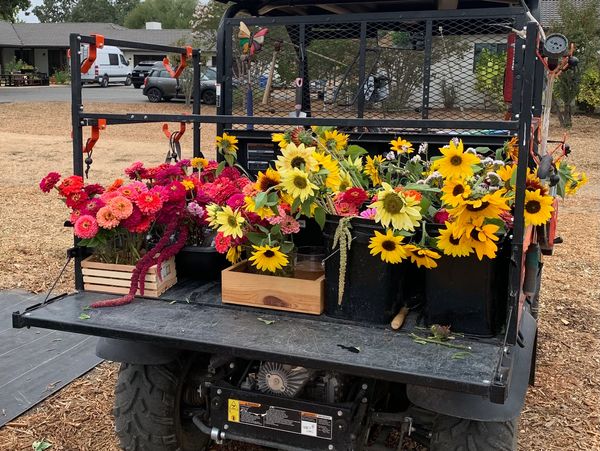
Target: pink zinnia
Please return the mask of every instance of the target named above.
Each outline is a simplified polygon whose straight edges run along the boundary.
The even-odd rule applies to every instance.
[[[39,186],[42,191],[46,193],[50,192],[57,184],[61,177],[60,173],[54,172],[50,172],[40,181]]]
[[[229,249],[231,245],[231,237],[228,237],[224,236],[222,232],[218,232],[215,238],[215,248],[218,252],[222,254],[226,253]]]
[[[300,230],[300,226],[298,222],[292,216],[286,215],[283,219],[283,220],[280,224],[282,233],[285,234],[291,234],[298,233]]]
[[[229,198],[225,203],[233,209],[236,210],[240,208],[244,205],[245,196],[243,194],[239,193],[235,194]]]
[[[116,191],[108,191],[104,193],[100,196],[100,198],[106,205],[112,199],[121,195],[120,192],[115,190]]]
[[[170,184],[167,187],[169,195],[169,201],[179,201],[185,199],[186,195],[186,191],[185,187],[180,181],[175,181]]]
[[[154,219],[152,216],[142,216],[140,220],[137,225],[133,226],[132,226],[128,229],[133,233],[143,233],[149,230],[151,224]]]
[[[98,224],[96,220],[93,216],[89,215],[83,215],[75,222],[74,227],[74,232],[77,237],[84,239],[91,239],[97,234],[98,230]]]
[[[135,179],[138,178],[144,169],[143,164],[141,161],[136,161],[127,168],[124,171],[127,176],[131,179]]]
[[[81,211],[77,209],[73,209],[70,215],[69,221],[73,224],[81,217],[82,213]]]
[[[338,215],[343,216],[356,216],[358,213],[357,206],[353,204],[346,202],[336,201],[335,204],[336,210]]]
[[[374,208],[369,208],[360,213],[360,217],[366,219],[374,220],[375,216],[376,216],[377,210]]]
[[[161,209],[163,205],[163,201],[158,192],[152,190],[139,196],[136,200],[138,206],[142,213],[149,214],[153,214],[157,212]]]
[[[119,219],[115,217],[110,207],[108,206],[104,206],[97,212],[96,217],[99,226],[105,229],[113,229],[119,225]]]
[[[114,215],[117,219],[122,220],[128,218],[132,213],[133,209],[133,205],[130,200],[123,196],[117,196],[109,201],[107,205],[109,206]]]
[[[443,224],[448,221],[450,216],[448,212],[445,208],[440,208],[435,214],[433,218],[435,224]]]
[[[84,206],[85,210],[91,215],[95,215],[99,209],[103,207],[105,204],[101,199],[97,198],[92,198],[87,201]]]

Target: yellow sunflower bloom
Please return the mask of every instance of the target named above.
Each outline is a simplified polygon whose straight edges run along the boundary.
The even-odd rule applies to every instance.
[[[242,246],[233,246],[228,249],[228,250],[226,254],[226,259],[232,264],[234,264],[238,262],[241,258],[242,250]]]
[[[345,171],[341,171],[340,173],[341,181],[339,187],[338,192],[342,192],[354,186],[352,180],[352,179],[349,173]]]
[[[390,141],[391,149],[399,154],[409,154],[413,152],[414,150],[412,143],[399,137],[395,140]]]
[[[511,208],[507,204],[508,199],[504,196],[505,190],[498,190],[492,193],[485,194],[482,198],[466,200],[457,206],[448,210],[449,214],[454,217],[461,226],[478,220],[484,218],[497,218],[503,211],[507,211]]]
[[[446,204],[452,207],[455,207],[465,202],[471,194],[471,188],[469,184],[463,179],[458,178],[454,179],[446,180],[442,188],[442,194],[441,200]]]
[[[319,170],[322,169],[326,169],[328,173],[325,180],[325,185],[329,188],[334,192],[338,192],[342,180],[340,176],[340,168],[338,163],[328,154],[320,152],[315,152],[314,156],[319,166]]]
[[[266,206],[257,209],[254,197],[250,196],[245,196],[244,201],[244,207],[247,211],[255,213],[262,219],[268,218],[276,215],[271,208]]]
[[[280,246],[272,247],[267,245],[263,246],[252,245],[254,251],[249,259],[253,266],[262,271],[268,271],[274,273],[288,264],[288,257],[279,250]]]
[[[554,198],[548,195],[545,196],[541,194],[540,190],[531,191],[526,189],[525,196],[525,200],[524,217],[526,226],[530,225],[539,226],[545,224],[551,218],[551,214],[554,210],[553,206],[552,206]]]
[[[368,154],[366,157],[366,162],[364,172],[367,176],[369,176],[374,186],[379,186],[382,182],[380,174],[380,167],[383,162],[383,156],[379,155],[372,157]]]
[[[499,237],[495,234],[499,231],[499,226],[494,224],[484,224],[483,219],[481,219],[467,226],[466,234],[468,237],[468,241],[474,250],[479,260],[482,260],[485,255],[490,259],[495,258],[498,247],[495,242],[499,240]]]
[[[382,184],[383,190],[377,191],[377,201],[368,206],[376,209],[375,221],[380,223],[385,227],[391,226],[396,230],[402,230],[413,231],[418,224],[422,217],[420,210],[420,202],[415,198],[411,196],[406,196],[401,192],[397,192],[388,184],[384,182]]]
[[[219,226],[217,230],[223,233],[224,236],[229,236],[241,238],[243,235],[242,225],[246,222],[239,211],[233,211],[231,207],[225,206],[221,211],[217,212],[215,221]]]
[[[270,188],[277,186],[280,182],[281,178],[280,174],[275,170],[269,167],[264,173],[261,171],[258,172],[257,180],[254,185],[255,191],[266,192]]]
[[[274,143],[278,143],[278,145],[281,149],[285,149],[289,143],[288,138],[289,138],[288,134],[284,133],[273,133],[272,136],[272,140]]]
[[[336,130],[326,130],[319,138],[320,145],[329,150],[335,152],[339,152],[346,148],[348,144],[349,135],[340,133]]]
[[[211,228],[216,228],[217,224],[216,217],[217,213],[220,211],[220,207],[218,204],[212,203],[206,206],[207,215],[207,219],[208,223]]]
[[[441,258],[441,255],[435,251],[418,246],[410,244],[404,246],[404,248],[410,257],[411,261],[419,267],[424,267],[428,269],[436,268],[438,263],[434,260]]]
[[[568,196],[573,195],[584,185],[588,183],[588,176],[584,173],[580,173],[574,172],[570,175],[572,176],[572,180],[568,180],[565,185],[565,191]]]
[[[238,138],[232,135],[228,135],[225,131],[222,136],[217,136],[216,139],[217,148],[221,151],[225,153],[231,153],[235,154],[238,149]]]
[[[309,180],[308,174],[297,168],[293,168],[293,169],[285,171],[282,176],[282,181],[280,185],[283,189],[295,199],[298,198],[303,202],[309,197],[314,195],[316,190],[318,190],[318,186],[313,183]]]
[[[370,238],[370,243],[368,247],[371,249],[370,254],[374,256],[381,254],[380,256],[381,260],[387,263],[395,264],[400,262],[408,256],[401,243],[403,239],[401,236],[395,236],[391,229],[387,229],[385,235],[377,231],[374,232],[374,236]]]
[[[439,231],[439,236],[437,240],[437,247],[446,255],[457,257],[464,257],[469,255],[473,252],[473,248],[470,244],[469,237],[459,231],[455,223],[445,222],[446,228]]]
[[[440,150],[443,156],[433,162],[432,168],[440,172],[444,178],[468,178],[472,176],[474,172],[472,166],[481,162],[477,156],[470,153],[465,153],[464,150],[462,141],[459,141],[458,145],[455,144],[454,140],[451,140],[448,146],[442,147]]]
[[[296,168],[309,172],[316,171],[318,170],[318,164],[314,155],[315,147],[305,147],[304,143],[297,146],[293,143],[289,143],[282,151],[282,155],[280,155],[275,163],[277,169],[281,172],[287,171]]]
[[[208,160],[205,158],[199,157],[196,157],[192,158],[191,163],[190,163],[193,168],[201,169],[205,168],[208,164]]]
[[[505,165],[499,168],[496,172],[504,182],[509,182],[511,179],[515,170],[516,170],[517,166],[516,164],[511,164],[513,165]]]

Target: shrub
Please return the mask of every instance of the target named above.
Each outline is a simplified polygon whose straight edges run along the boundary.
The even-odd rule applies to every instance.
[[[484,48],[481,53],[475,67],[476,77],[476,89],[484,95],[484,108],[491,108],[500,110],[504,107],[503,88],[503,84],[504,72],[506,64],[506,53],[495,53]]]
[[[68,69],[60,69],[55,71],[54,76],[54,77],[56,84],[68,84],[70,81],[70,73]]]
[[[591,67],[586,70],[582,76],[577,97],[577,101],[588,111],[593,112],[596,108],[600,107],[600,70],[596,67]]]

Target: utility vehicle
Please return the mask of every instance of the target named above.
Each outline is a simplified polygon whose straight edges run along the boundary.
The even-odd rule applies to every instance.
[[[81,84],[98,84],[102,87],[108,87],[110,83],[122,83],[126,86],[132,85],[132,72],[128,62],[124,56],[123,52],[117,47],[108,45],[97,49],[95,63],[85,72],[81,76]],[[82,46],[82,53],[85,59],[89,51],[87,46]]]
[[[389,140],[398,135],[417,144],[427,142],[433,150],[457,135],[469,146],[501,147],[504,142],[516,136],[519,149],[515,221],[505,296],[502,300],[503,322],[493,337],[458,336],[456,343],[472,347],[468,358],[452,359],[453,351],[442,346],[417,344],[410,336],[418,325],[419,311],[411,311],[401,331],[328,317],[260,310],[221,304],[220,283],[181,280],[158,299],[138,298],[128,305],[91,311],[89,320],[78,319],[85,305],[111,296],[83,290],[81,263],[87,250],[76,245],[67,253],[75,262],[76,294],[57,296],[13,316],[14,327],[43,327],[99,336],[98,356],[121,363],[115,406],[116,432],[124,450],[207,450],[210,443],[232,440],[285,450],[352,450],[377,449],[387,428],[396,428],[398,450],[405,435],[433,450],[516,449],[518,421],[528,385],[534,382],[537,330],[537,303],[542,262],[539,252],[524,261],[530,243],[540,243],[550,253],[553,243],[545,229],[524,229],[523,213],[525,177],[531,154],[541,151],[542,95],[545,84],[543,57],[545,37],[537,21],[537,2],[467,0],[323,1],[234,0],[219,24],[217,44],[217,115],[200,114],[200,96],[194,96],[193,115],[107,114],[84,111],[81,98],[78,48],[81,43],[94,44],[98,37],[71,35],[74,173],[84,175],[82,127],[168,121],[194,124],[194,156],[200,156],[200,123],[216,123],[218,134],[226,132],[239,137],[239,162],[252,173],[264,169],[278,155],[270,134],[287,126],[339,126],[372,154],[387,152]],[[266,105],[255,99],[253,111],[248,106],[238,73],[240,21],[252,29],[270,28],[260,57],[267,63],[257,67],[255,82],[267,72],[274,52],[277,76],[286,82],[273,90]],[[483,54],[508,54],[508,64],[496,72],[492,85],[477,87],[478,59]],[[106,44],[185,54],[185,49],[106,39]],[[192,50],[195,91],[200,91],[200,52]],[[311,80],[319,80],[321,96],[311,95]]]

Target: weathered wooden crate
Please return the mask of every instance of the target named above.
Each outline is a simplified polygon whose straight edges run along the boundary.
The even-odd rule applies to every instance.
[[[247,261],[243,261],[222,271],[222,303],[232,304],[320,315],[324,309],[325,276],[315,273],[316,279],[279,277],[245,272],[247,265]]]
[[[119,294],[126,294],[129,292],[132,273],[135,267],[131,265],[111,264],[94,261],[94,257],[90,256],[81,262],[85,290]],[[158,278],[156,265],[150,267],[145,277],[144,294],[145,297],[158,297],[168,289],[177,283],[175,264],[175,259],[174,257],[162,263],[161,268],[161,279]],[[135,295],[140,295],[139,290]]]

